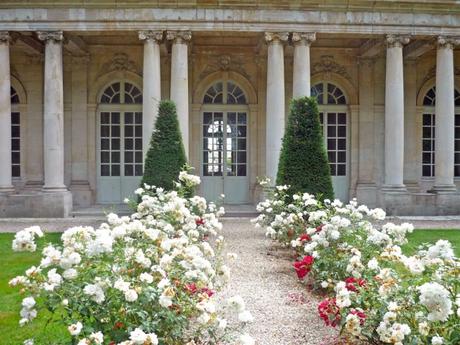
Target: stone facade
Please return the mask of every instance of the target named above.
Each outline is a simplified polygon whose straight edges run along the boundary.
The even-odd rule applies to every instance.
[[[179,120],[190,162],[204,178],[205,185],[200,192],[208,196],[208,190],[244,194],[237,202],[254,203],[261,198],[256,176],[275,176],[279,152],[289,101],[292,96],[318,95],[336,194],[344,199],[358,198],[359,202],[386,208],[392,214],[455,214],[460,212],[460,53],[457,49],[460,35],[460,9],[455,1],[427,2],[407,1],[397,9],[392,1],[373,2],[372,8],[360,1],[347,2],[348,6],[324,7],[323,2],[303,1],[297,6],[267,1],[265,5],[249,5],[236,1],[189,4],[178,2],[174,9],[165,4],[117,2],[116,7],[108,1],[96,1],[83,5],[78,1],[67,1],[65,6],[51,6],[48,1],[5,1],[0,6],[0,176],[0,216],[68,216],[73,207],[89,207],[99,202],[119,203],[107,190],[123,190],[123,185],[136,186],[136,161],[145,154],[159,99],[173,99],[177,104]],[[231,145],[244,142],[244,149],[225,147],[217,159],[228,152],[222,177],[205,161],[204,142],[210,145],[216,133],[204,125],[204,115],[222,113],[224,124],[231,126],[231,113],[244,114],[245,124]],[[117,81],[126,93],[124,101],[104,101],[107,90]],[[227,93],[222,101],[204,102],[208,90],[220,82]],[[121,155],[121,175],[131,176],[127,180],[108,179],[104,169],[115,169]],[[228,101],[234,84],[244,93],[244,102]],[[124,138],[142,139],[142,149],[130,148]],[[131,124],[127,120],[130,114],[142,113],[142,122]],[[430,92],[435,85],[437,103],[428,104]],[[106,151],[104,126],[110,126],[107,138],[112,144]],[[135,101],[136,88],[142,92],[142,102]],[[116,124],[118,114],[128,122],[121,125]],[[129,135],[141,125],[143,133]],[[119,138],[123,149],[112,146]],[[121,134],[114,134],[112,126],[119,127]],[[105,153],[110,156],[108,164],[103,163]],[[228,130],[224,143],[234,134]],[[10,95],[10,85],[16,97]]]

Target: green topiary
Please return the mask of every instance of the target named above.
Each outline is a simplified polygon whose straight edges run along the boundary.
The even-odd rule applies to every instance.
[[[154,185],[157,187],[161,187],[167,190],[172,190],[175,188],[174,181],[176,181],[180,172],[187,162],[175,106],[174,102],[168,100],[164,100],[160,102],[154,131],[151,138],[150,145],[145,161],[144,168],[144,173],[141,186],[145,183],[149,185]]]
[[[329,166],[321,129],[319,115],[316,98],[312,97],[300,97],[292,100],[290,106],[290,112],[281,150],[277,176],[277,185],[291,185],[290,193],[303,192],[307,192],[315,195],[321,199],[333,199],[334,195]]]

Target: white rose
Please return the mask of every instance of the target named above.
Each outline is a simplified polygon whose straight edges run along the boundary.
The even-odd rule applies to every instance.
[[[73,325],[68,326],[68,329],[69,333],[73,336],[75,336],[79,335],[81,331],[83,326],[81,322],[77,322],[76,324],[71,324]]]

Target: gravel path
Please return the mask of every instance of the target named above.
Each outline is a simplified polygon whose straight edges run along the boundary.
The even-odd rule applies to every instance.
[[[263,229],[255,229],[248,219],[237,219],[233,220],[224,220],[224,235],[226,239],[226,251],[238,254],[237,260],[230,264],[232,272],[230,282],[224,293],[229,297],[235,295],[241,295],[244,299],[255,320],[248,329],[248,333],[255,338],[257,345],[327,345],[337,344],[336,338],[337,330],[325,326],[323,322],[317,315],[318,298],[309,293],[303,285],[299,283],[292,268],[293,256],[292,251],[278,247],[275,243],[265,238]]]

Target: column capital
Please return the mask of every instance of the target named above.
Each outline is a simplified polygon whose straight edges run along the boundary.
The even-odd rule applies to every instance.
[[[192,36],[192,32],[190,30],[186,30],[184,31],[167,31],[166,34],[166,39],[172,41],[174,42],[172,43],[186,43],[190,41],[191,41]]]
[[[438,36],[437,39],[436,43],[438,48],[451,49],[453,49],[455,46],[460,45],[460,36],[453,37],[451,36]]]
[[[315,40],[316,42],[316,33],[314,32],[293,32],[292,35],[292,41],[294,45],[301,44],[311,45]]]
[[[289,33],[287,32],[265,32],[265,41],[269,44],[278,43],[282,43],[287,42],[289,37]]]
[[[138,32],[138,36],[141,41],[145,41],[146,42],[150,40],[155,41],[153,42],[159,43],[162,41],[163,37],[163,31],[146,30],[142,30]]]
[[[63,31],[37,31],[37,36],[39,40],[43,41],[48,42],[48,41],[61,42],[64,40]]]
[[[12,40],[12,38],[8,31],[0,31],[0,44],[9,44]]]
[[[410,39],[410,35],[391,34],[387,34],[385,39],[387,44],[387,48],[401,47],[409,43]]]

